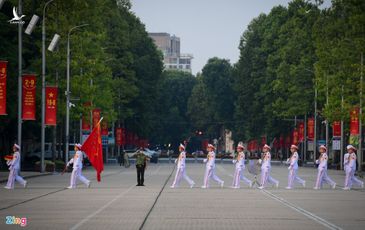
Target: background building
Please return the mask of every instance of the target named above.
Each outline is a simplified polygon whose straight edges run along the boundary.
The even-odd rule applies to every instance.
[[[180,53],[180,38],[175,36],[176,35],[171,35],[167,33],[149,33],[149,35],[154,41],[156,45],[162,52],[164,56],[164,63],[165,69],[173,69],[180,70],[192,73],[191,65],[191,61],[194,57],[190,54],[184,54]]]

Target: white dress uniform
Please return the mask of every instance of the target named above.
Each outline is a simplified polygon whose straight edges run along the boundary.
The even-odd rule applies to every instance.
[[[296,181],[302,185],[304,188],[305,186],[305,181],[299,177],[297,176],[298,166],[298,162],[299,156],[297,152],[294,152],[290,158],[289,157],[289,162],[290,164],[288,168],[289,169],[288,182],[288,186],[285,188],[290,189],[292,189],[295,181]]]
[[[325,152],[321,154],[318,160],[316,160],[316,163],[319,164],[318,169],[318,171],[316,183],[314,189],[319,189],[322,187],[323,183],[326,183],[330,185],[333,189],[336,187],[336,183],[327,175],[327,165],[328,157],[326,152]]]
[[[186,153],[187,152],[183,151],[179,154],[179,156],[177,160],[177,169],[174,181],[171,187],[172,188],[173,188],[177,187],[180,183],[181,179],[184,178],[189,184],[191,188],[193,187],[195,183],[194,182],[191,178],[186,175],[185,165]]]
[[[346,153],[344,156],[344,167],[346,174],[344,189],[345,190],[350,190],[353,184],[360,185],[358,186],[364,187],[364,182],[355,177],[356,167],[356,160],[357,158],[355,153]]]
[[[208,188],[209,186],[209,180],[210,178],[217,182],[223,187],[224,183],[215,173],[215,153],[216,152],[212,151],[208,153],[207,157],[208,158],[203,161],[206,162],[206,167],[204,179],[204,183],[202,187],[203,188]]]
[[[265,152],[267,153],[261,153],[265,155],[264,156],[262,161],[261,170],[261,185],[259,188],[261,189],[265,187],[268,183],[275,185],[277,188],[279,185],[279,181],[271,177],[270,173],[271,169],[271,156],[270,152]]]
[[[13,155],[13,159],[7,162],[9,169],[10,170],[8,179],[7,184],[5,187],[7,189],[14,189],[14,185],[15,181],[19,182],[19,183],[25,187],[26,187],[27,183],[20,175],[19,177],[20,165],[20,154],[17,150]]]
[[[248,179],[244,176],[245,162],[245,155],[243,151],[239,152],[236,160],[232,160],[235,165],[235,171],[234,173],[232,187],[235,188],[240,188],[240,180],[244,181],[245,183],[249,185],[249,187],[252,187],[252,181]]]
[[[82,175],[82,171],[83,163],[82,164],[83,158],[83,154],[79,149],[75,154],[73,158],[68,162],[67,166],[69,166],[72,162],[73,164],[73,170],[71,176],[69,189],[77,188],[76,187],[76,180],[78,179],[89,187],[91,182]]]

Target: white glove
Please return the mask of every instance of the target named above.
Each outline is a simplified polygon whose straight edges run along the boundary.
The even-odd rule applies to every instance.
[[[175,161],[175,165],[177,163],[177,159],[175,159],[174,163]]]
[[[259,159],[258,162],[260,165],[262,163],[262,159]]]
[[[238,160],[236,160],[231,161],[233,162],[234,165],[237,161]]]
[[[291,170],[291,166],[290,167],[289,165],[288,170]]]
[[[203,162],[206,163],[207,161],[207,159],[204,159]]]
[[[11,165],[11,161],[9,159],[7,162],[8,167],[9,166]]]
[[[319,164],[319,160],[314,161],[317,163],[315,164]]]
[[[66,167],[69,167],[70,163],[67,163]]]
[[[290,162],[290,158],[288,158],[286,162],[288,165]]]

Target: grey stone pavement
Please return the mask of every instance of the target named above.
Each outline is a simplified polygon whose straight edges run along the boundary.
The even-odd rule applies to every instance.
[[[116,229],[248,229],[365,229],[365,189],[356,189],[349,191],[343,191],[340,187],[333,190],[326,186],[321,190],[312,190],[317,172],[315,168],[299,168],[299,175],[307,181],[307,187],[303,188],[298,185],[295,190],[286,190],[287,178],[287,166],[273,166],[272,175],[280,181],[280,188],[267,188],[266,190],[252,189],[241,183],[241,189],[231,189],[232,177],[234,166],[230,164],[217,164],[216,174],[225,181],[225,188],[220,188],[218,184],[211,182],[211,189],[200,189],[203,180],[204,164],[192,163],[187,164],[187,173],[198,185],[191,190],[184,180],[178,189],[170,189],[175,172],[172,164],[164,163],[160,164],[150,164],[146,172],[146,187],[136,187],[136,173],[133,165],[129,168],[125,168],[114,165],[107,165],[102,175],[102,181],[97,184],[95,172],[92,168],[88,168],[83,174],[93,181],[91,188],[87,189],[84,184],[79,184],[77,189],[69,190],[64,188],[68,186],[70,174],[36,177],[28,179],[28,188],[24,189],[18,183],[15,190],[7,190],[3,188],[6,183],[0,183],[0,229],[23,229],[18,225],[6,225],[6,216],[27,217],[27,225],[24,229],[85,229],[89,230]],[[329,175],[342,187],[344,180],[344,172],[330,170]],[[245,169],[246,177],[253,178]]]

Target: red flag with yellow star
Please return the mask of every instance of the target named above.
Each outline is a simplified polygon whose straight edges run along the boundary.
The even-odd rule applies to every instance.
[[[102,147],[101,130],[100,123],[102,119],[96,124],[89,136],[86,140],[82,146],[82,151],[84,151],[88,157],[90,162],[93,166],[95,169],[97,173],[97,181],[100,182],[101,178],[100,174],[103,170],[103,156]]]
[[[45,90],[46,94],[46,99],[45,118],[45,123],[46,125],[55,126],[57,125],[57,93],[58,89],[57,87],[53,87],[47,86]]]

